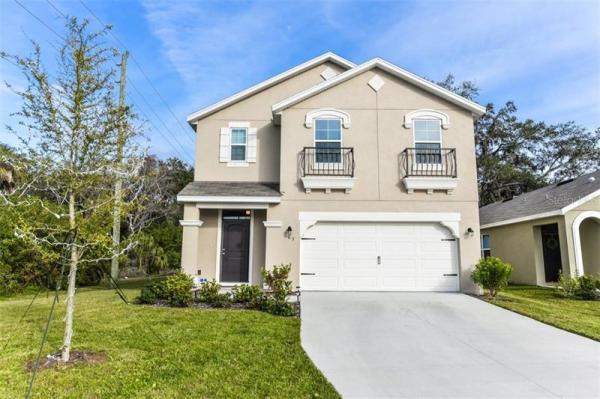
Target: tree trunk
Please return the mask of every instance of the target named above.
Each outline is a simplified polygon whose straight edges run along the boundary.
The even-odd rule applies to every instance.
[[[69,361],[70,357],[71,342],[73,333],[73,320],[75,300],[76,280],[76,275],[79,256],[75,241],[71,242],[71,253],[67,295],[66,310],[65,327],[62,351],[61,360],[65,362]],[[75,215],[75,197],[72,192],[69,196],[69,218],[71,230],[74,230],[76,226]]]

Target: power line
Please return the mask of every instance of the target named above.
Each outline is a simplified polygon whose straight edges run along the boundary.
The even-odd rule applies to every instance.
[[[189,128],[184,127],[178,117],[177,118],[172,110],[164,99],[160,93],[153,84],[144,70],[132,54],[131,57],[133,62],[140,71],[147,81],[152,89],[163,103],[170,113],[171,115],[177,122],[184,132],[189,130]],[[106,26],[106,24],[85,4],[83,0],[78,0],[82,5],[102,26]],[[110,30],[110,34],[123,48],[127,49],[124,43]]]
[[[18,5],[33,17],[37,20],[61,40],[64,41],[65,39],[51,27],[47,24],[40,18],[31,11],[26,7],[18,0],[14,0]]]
[[[185,153],[185,147],[177,140],[175,136],[168,128],[166,124],[158,115],[154,110],[149,103],[136,87],[134,83],[129,78],[128,81],[134,88],[138,94],[161,122],[167,129],[177,143]],[[17,0],[13,0],[33,17],[44,26],[51,31],[63,41],[66,40],[39,17]],[[161,135],[180,157],[188,162],[193,163],[188,156],[184,156],[172,142],[152,123],[156,131]],[[62,11],[49,0],[46,0],[49,5],[66,20],[67,16]],[[6,58],[3,59],[16,66],[19,67],[17,64]],[[135,105],[142,111],[138,104],[134,102]],[[54,89],[51,85],[50,89]]]

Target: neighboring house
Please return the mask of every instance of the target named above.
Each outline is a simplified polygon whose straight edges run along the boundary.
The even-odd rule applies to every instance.
[[[488,205],[480,208],[480,217],[483,255],[499,257],[513,266],[512,281],[516,283],[543,285],[557,281],[560,272],[570,276],[600,273],[600,171],[578,177],[514,197],[513,199]]]
[[[476,291],[469,276],[480,256],[478,206],[473,121],[485,112],[485,108],[379,58],[357,65],[332,53],[327,53],[190,115],[187,122],[197,131],[195,179],[178,194],[178,201],[184,204],[182,266],[186,273],[215,279],[223,284],[262,283],[261,268],[291,262],[291,279],[304,290],[371,290]]]

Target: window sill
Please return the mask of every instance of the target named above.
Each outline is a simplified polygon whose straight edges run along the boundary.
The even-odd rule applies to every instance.
[[[305,189],[305,193],[309,193],[314,189],[324,189],[326,193],[330,193],[332,189],[346,190],[344,191],[348,194],[353,187],[354,183],[354,177],[344,176],[306,176],[301,178]]]
[[[228,167],[248,167],[249,165],[250,164],[246,161],[229,161],[227,164]]]
[[[407,177],[403,178],[403,183],[409,194],[413,194],[415,190],[426,190],[427,194],[432,194],[434,190],[441,190],[446,191],[447,194],[453,194],[453,191],[457,188],[458,179],[449,177],[436,177],[433,176],[429,177]]]

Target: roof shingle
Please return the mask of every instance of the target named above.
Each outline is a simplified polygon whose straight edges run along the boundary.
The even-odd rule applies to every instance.
[[[515,197],[512,200],[490,204],[480,208],[480,224],[483,226],[490,224],[559,210],[575,202],[600,189],[600,170],[581,176],[569,182],[550,185]]]
[[[229,197],[233,196],[246,197],[277,197],[281,196],[278,183],[262,182],[242,182],[238,181],[234,182],[226,181],[194,181],[185,186],[182,191],[178,192],[178,197],[194,196]]]

